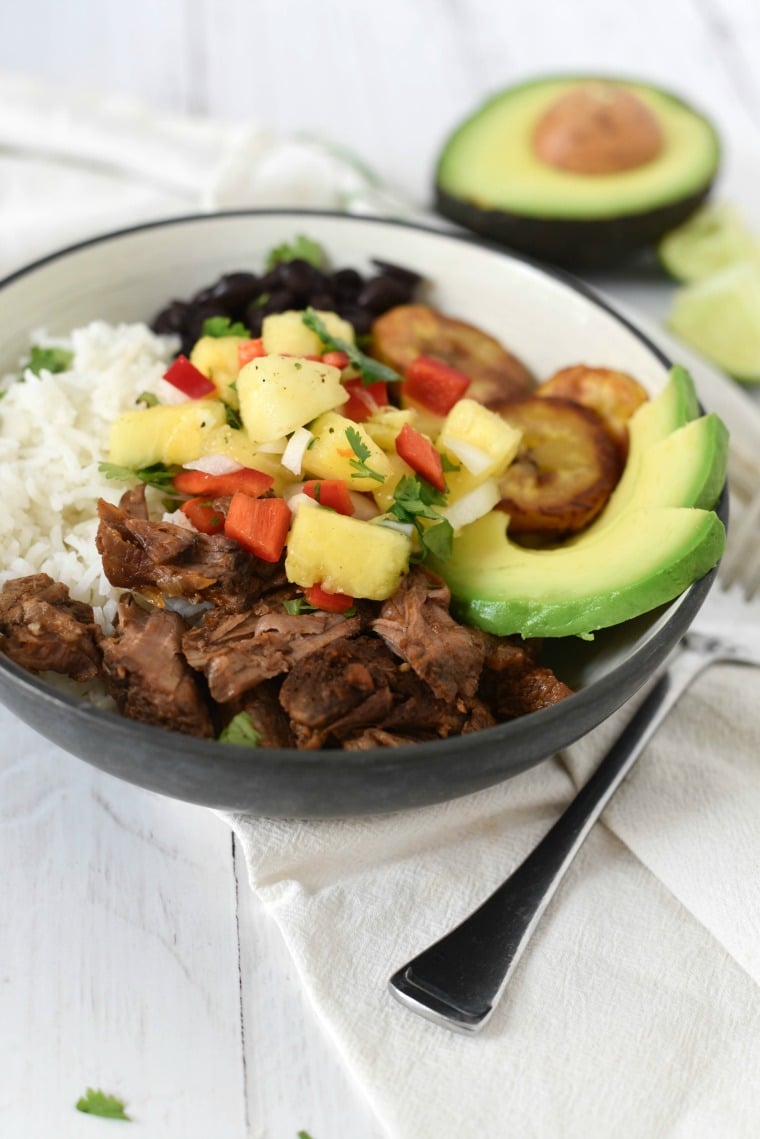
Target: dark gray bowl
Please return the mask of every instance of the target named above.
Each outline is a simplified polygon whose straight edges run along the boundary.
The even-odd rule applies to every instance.
[[[29,266],[1,283],[4,319],[0,340],[0,369],[12,370],[24,352],[30,331],[43,325],[52,333],[63,333],[90,320],[147,320],[173,296],[189,294],[226,271],[259,267],[270,247],[303,232],[323,243],[336,264],[365,266],[374,255],[421,271],[431,281],[430,298],[444,309],[491,330],[541,375],[582,359],[630,371],[654,392],[664,385],[670,363],[645,336],[577,282],[472,239],[397,222],[297,211],[260,211],[174,219],[117,233],[70,248]],[[384,812],[442,801],[495,784],[551,756],[602,722],[645,683],[687,630],[710,589],[712,573],[666,608],[598,635],[593,643],[560,641],[552,647],[554,668],[577,692],[561,704],[476,734],[406,747],[358,752],[253,749],[199,740],[138,724],[69,697],[0,656],[0,699],[25,722],[69,752],[118,777],[160,793],[217,808],[245,811],[261,816],[321,817]]]

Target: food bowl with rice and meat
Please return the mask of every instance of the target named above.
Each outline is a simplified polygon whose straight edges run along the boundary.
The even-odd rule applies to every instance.
[[[19,717],[70,752],[121,778],[177,798],[260,815],[318,817],[381,812],[445,800],[491,785],[541,761],[595,727],[640,687],[687,629],[708,590],[724,541],[725,427],[698,405],[690,375],[578,283],[473,240],[404,223],[300,211],[261,211],[173,219],[98,238],[31,265],[0,285],[7,317],[0,337],[3,542],[0,557],[0,697]]]

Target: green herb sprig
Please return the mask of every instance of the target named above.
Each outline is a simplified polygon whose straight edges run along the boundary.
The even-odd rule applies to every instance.
[[[363,477],[372,479],[381,483],[385,482],[385,476],[379,472],[374,470],[368,466],[366,460],[370,458],[372,453],[370,449],[363,440],[360,434],[356,428],[350,427],[344,431],[352,451],[356,455],[355,459],[349,460],[349,464],[355,473],[350,477],[355,478]]]
[[[101,462],[98,467],[99,471],[107,478],[117,482],[132,483],[139,481],[165,492],[173,490],[173,480],[179,469],[175,467],[169,467],[161,463],[154,464],[144,468],[131,468],[107,462]]]
[[[223,742],[233,744],[252,747],[258,747],[261,743],[261,735],[254,726],[249,712],[243,711],[234,716],[229,723],[221,732],[218,737],[219,742]]]
[[[394,498],[388,513],[404,524],[412,524],[418,535],[423,554],[429,553],[441,560],[445,560],[451,556],[453,537],[453,529],[448,520],[444,519],[436,508],[446,503],[445,495],[425,480],[415,476],[405,476],[398,484],[394,493]]]
[[[214,338],[239,337],[250,339],[252,335],[250,330],[241,322],[232,322],[231,318],[221,315],[209,317],[204,321],[202,327],[202,335]]]
[[[302,314],[302,322],[315,333],[330,351],[344,351],[350,363],[359,373],[364,383],[369,384],[377,382],[399,382],[402,377],[392,369],[367,355],[355,345],[340,337],[333,336],[315,310],[309,306]]]
[[[279,263],[295,260],[303,260],[317,268],[321,268],[326,262],[326,257],[323,248],[320,244],[304,235],[297,235],[292,243],[283,243],[273,248],[268,254],[265,265],[266,270],[270,270]]]
[[[87,1088],[85,1095],[79,1098],[75,1105],[77,1110],[84,1113],[111,1119],[116,1119],[126,1121],[132,1121],[125,1111],[125,1104],[115,1096],[105,1093],[99,1089]]]

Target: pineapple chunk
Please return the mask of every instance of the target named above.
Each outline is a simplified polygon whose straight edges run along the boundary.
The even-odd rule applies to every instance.
[[[325,350],[325,346],[320,337],[303,323],[301,311],[290,310],[286,312],[266,315],[262,324],[262,337],[264,349],[267,354],[276,354],[302,356],[321,355]],[[355,340],[353,326],[334,313],[318,311],[317,314],[331,335],[353,344]]]
[[[371,438],[362,425],[332,411],[318,417],[309,427],[315,437],[303,459],[303,470],[310,476],[321,478],[334,478],[344,480],[352,491],[375,491],[392,472],[390,458]],[[360,474],[352,464],[360,460],[350,441],[348,431],[355,432],[359,448],[369,451],[365,459],[366,469],[373,472],[377,477]]]
[[[204,336],[196,342],[191,352],[190,361],[214,383],[221,399],[236,410],[239,406],[236,388],[232,386],[237,378],[240,368],[238,352],[239,346],[247,341],[240,337],[218,337]]]
[[[393,505],[395,491],[401,479],[407,476],[414,476],[415,472],[398,454],[390,453],[387,457],[390,467],[390,473],[382,484],[376,484],[372,493],[376,504],[381,513],[387,513]]]
[[[297,511],[289,534],[285,567],[287,579],[303,587],[319,584],[327,591],[376,600],[385,600],[395,592],[403,576],[408,570],[412,542],[404,534],[384,526],[316,507],[303,507]]]
[[[225,406],[217,399],[188,400],[176,405],[160,405],[124,413],[112,423],[109,438],[109,460],[114,464],[135,469],[161,462],[167,465],[182,464],[192,461],[204,452],[205,441],[214,430],[226,422]]]
[[[274,492],[278,495],[282,495],[285,487],[297,480],[280,464],[280,456],[276,454],[260,452],[244,430],[235,429],[226,424],[212,430],[204,440],[202,455],[222,454],[244,466],[265,472],[274,478]]]
[[[416,428],[417,413],[413,408],[401,409],[389,406],[381,408],[364,421],[365,430],[378,445],[386,451],[394,453],[396,438],[406,422]]]
[[[437,441],[439,449],[448,451],[454,459],[480,480],[502,473],[517,454],[522,432],[508,424],[501,416],[473,399],[463,398],[456,403],[444,420]]]
[[[340,370],[320,362],[280,355],[269,355],[252,360],[240,371],[237,382],[241,417],[249,438],[265,444],[288,434],[321,414],[346,402],[348,394],[342,384]]]

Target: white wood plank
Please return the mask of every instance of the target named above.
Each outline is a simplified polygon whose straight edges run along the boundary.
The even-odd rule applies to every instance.
[[[212,813],[143,792],[55,751],[20,726],[3,737],[0,771],[0,864],[3,868],[3,920],[0,926],[0,1129],[3,1139],[66,1138],[100,1134],[104,1125],[77,1112],[74,1104],[89,1085],[123,1096],[145,1139],[240,1139],[246,1135],[234,880],[229,830]]]
[[[279,929],[250,889],[243,853],[238,847],[236,862],[238,879],[242,994],[245,1029],[246,1072],[249,1117],[253,1136],[294,1139],[299,1130],[304,1130],[315,1139],[380,1139],[386,1135],[362,1094],[346,1074],[334,1044],[308,1002]]]

